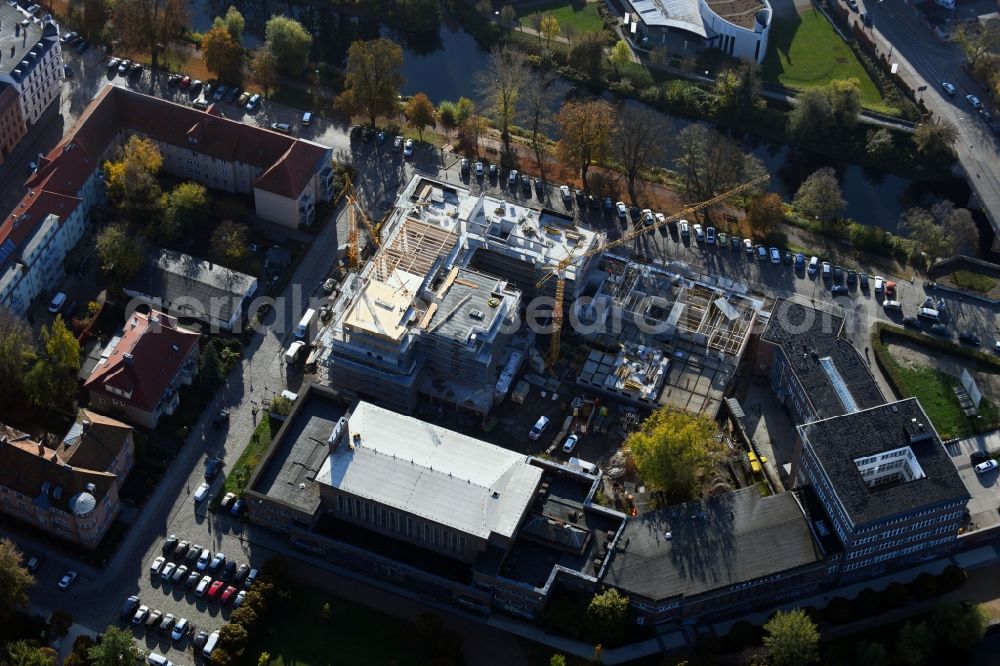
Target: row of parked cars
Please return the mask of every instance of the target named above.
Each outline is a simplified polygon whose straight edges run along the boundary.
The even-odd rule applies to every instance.
[[[172,641],[179,642],[189,635],[193,636],[192,644],[195,650],[201,650],[204,658],[210,658],[219,639],[219,631],[209,633],[206,629],[199,630],[186,618],[177,618],[171,613],[164,614],[158,610],[153,610],[141,602],[140,596],[132,595],[126,599],[120,612],[120,619],[137,627],[142,627],[149,631],[156,631],[164,635],[169,634]],[[173,662],[156,652],[150,652],[146,662],[153,666],[173,666]]]

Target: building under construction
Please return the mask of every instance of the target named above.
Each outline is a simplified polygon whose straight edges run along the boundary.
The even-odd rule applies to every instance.
[[[669,403],[699,413],[714,413],[721,401],[723,393],[747,346],[752,328],[762,303],[749,295],[745,286],[719,280],[714,283],[672,272],[660,266],[637,263],[605,255],[601,264],[607,276],[591,302],[577,304],[577,314],[588,332],[584,334],[591,346],[577,379],[578,383],[640,404],[651,405]]]
[[[597,247],[603,236],[571,225],[571,220],[483,196],[475,197],[462,188],[416,176],[402,192],[378,239],[378,250],[360,272],[352,274],[342,283],[329,326],[317,337],[318,359],[332,388],[404,412],[411,412],[419,394],[426,394],[477,413],[486,414],[492,406],[497,375],[508,354],[506,347],[522,304],[522,285],[531,286],[563,258]],[[588,260],[569,272],[570,294],[577,294],[595,263]]]

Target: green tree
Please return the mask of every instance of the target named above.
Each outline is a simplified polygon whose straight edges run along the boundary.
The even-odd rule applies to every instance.
[[[920,123],[915,127],[913,138],[914,143],[918,151],[923,154],[929,156],[955,157],[954,145],[958,138],[958,130],[950,121],[935,117],[927,121]]]
[[[823,88],[819,87],[813,87],[802,91],[797,94],[794,106],[788,116],[788,129],[790,134],[804,141],[819,141],[826,137],[833,122],[833,109],[831,101]]]
[[[715,436],[718,430],[710,419],[667,407],[656,410],[646,418],[638,431],[631,433],[625,443],[626,450],[634,462],[641,477],[647,486],[665,493],[672,503],[686,501],[695,496],[698,483],[704,474],[714,465],[719,449]]]
[[[231,666],[236,663],[237,663],[230,651],[220,646],[213,651],[211,657],[211,662],[212,666]]]
[[[716,77],[715,91],[717,104],[722,108],[731,110],[738,114],[752,113],[757,107],[763,104],[760,94],[762,85],[760,77],[760,68],[754,61],[742,60],[736,66],[726,69]]]
[[[269,97],[269,92],[274,88],[277,78],[277,71],[278,67],[276,58],[270,49],[265,46],[261,46],[254,50],[250,60],[249,67],[250,78],[261,88],[265,98]]]
[[[0,601],[0,619],[6,620],[10,618],[14,611],[26,607],[28,603],[28,591],[34,583],[33,575],[22,565],[22,555],[13,542],[3,537],[0,541]]]
[[[886,128],[869,130],[866,136],[866,152],[873,157],[885,157],[891,154],[894,148],[894,138],[892,132]]]
[[[4,306],[0,305],[0,375],[5,379],[0,384],[0,404],[3,408],[15,406],[21,401],[25,371],[35,358],[34,341],[34,334],[25,320],[15,314]]]
[[[934,647],[934,633],[925,622],[912,623],[908,621],[901,627],[897,636],[894,661],[903,666],[922,666],[926,661]]]
[[[621,68],[632,61],[632,53],[627,43],[623,40],[618,40],[612,48],[610,54],[609,59],[613,66],[616,73],[620,72]]]
[[[217,348],[213,345],[206,345],[199,357],[198,379],[198,383],[202,390],[203,394],[208,395],[218,387],[225,378],[225,372]]]
[[[889,662],[889,657],[885,646],[879,642],[863,639],[856,644],[854,652],[854,661],[853,663],[866,666],[888,666]]]
[[[138,271],[142,263],[143,245],[140,238],[130,233],[127,227],[123,224],[113,224],[105,227],[97,234],[95,242],[97,254],[101,261],[102,270],[110,273],[114,284],[121,286]]]
[[[819,655],[818,651],[819,633],[816,626],[800,608],[787,612],[778,611],[764,626],[765,634],[763,642],[769,653],[771,666],[804,666],[818,661]]]
[[[118,39],[119,48],[123,51],[138,53],[149,53],[151,57],[151,66],[153,70],[158,69],[158,59],[160,51],[180,41],[190,23],[189,10],[190,3],[185,0],[116,0],[111,6],[111,21]]]
[[[586,610],[585,621],[588,633],[594,640],[602,644],[621,642],[626,637],[630,619],[629,603],[628,598],[620,594],[617,589],[611,588],[593,596]]]
[[[775,193],[764,193],[753,196],[750,201],[747,210],[747,220],[755,235],[759,237],[765,237],[774,230],[784,221],[785,207],[781,196]]]
[[[413,95],[408,101],[405,108],[405,114],[411,126],[418,130],[420,141],[422,142],[422,133],[426,126],[435,126],[435,113],[434,106],[426,95],[423,92]]]
[[[299,75],[306,66],[312,41],[312,37],[302,24],[291,18],[283,16],[272,16],[265,25],[265,44],[274,56],[276,65],[278,69],[293,75]]]
[[[210,244],[214,255],[220,263],[238,263],[246,257],[249,233],[246,225],[228,220],[224,220],[217,227],[210,238]]]
[[[248,638],[247,631],[240,625],[229,623],[222,626],[219,632],[219,643],[222,648],[231,654],[241,654],[245,648]]]
[[[350,114],[362,114],[367,117],[371,126],[375,126],[376,119],[380,116],[394,116],[398,111],[398,103],[399,91],[405,81],[402,75],[403,52],[400,46],[384,37],[369,41],[355,41],[349,46],[345,73],[344,90],[338,97],[336,101],[338,107]]]
[[[471,99],[464,97],[460,97],[456,104],[456,122],[457,126],[461,126],[473,116],[475,115],[477,110],[475,103]]]
[[[202,184],[191,182],[185,182],[178,185],[169,193],[165,195],[162,203],[163,213],[160,225],[160,239],[176,239],[205,220],[208,212],[207,190]]]
[[[670,137],[673,133],[665,116],[647,107],[624,103],[618,110],[611,151],[622,170],[632,205],[638,206],[638,186],[642,184],[641,176],[651,167],[658,163],[666,153]]]
[[[581,174],[584,190],[589,191],[587,176],[590,167],[594,162],[601,163],[606,158],[615,124],[614,109],[609,103],[603,100],[590,100],[581,102],[567,102],[556,116],[561,138],[557,146],[560,159],[565,166],[576,170]]]
[[[44,352],[25,377],[25,389],[31,401],[38,407],[48,407],[53,406],[69,410],[75,400],[77,389],[76,377],[81,365],[79,343],[64,323],[61,315],[57,315],[51,327],[43,326],[41,332]]]
[[[268,666],[271,662],[271,656],[269,652],[264,651],[260,655],[258,661],[258,666]]]
[[[235,6],[230,5],[223,17],[215,17],[212,28],[221,27],[225,29],[234,41],[238,44],[242,43],[242,38],[245,27],[245,19]]]
[[[550,659],[549,666],[566,666],[566,657],[561,654],[553,654]]]
[[[439,103],[437,111],[437,118],[446,131],[450,133],[458,124],[457,108],[453,102],[445,100]]]
[[[243,50],[239,43],[224,25],[216,25],[202,36],[201,49],[202,59],[207,69],[221,78],[228,80],[235,80],[240,77],[243,58]]]
[[[547,14],[542,17],[539,26],[540,34],[545,37],[546,43],[546,47],[549,48],[551,44],[551,40],[557,37],[560,33],[560,25],[558,19],[553,15]]]
[[[741,184],[750,181],[767,173],[760,159],[743,151],[742,147],[729,138],[710,128],[700,124],[693,124],[683,129],[678,136],[678,154],[674,162],[676,170],[690,199],[698,201],[706,200]],[[702,217],[707,220],[708,210],[702,210]]]
[[[38,646],[25,640],[21,640],[5,645],[6,659],[2,662],[7,666],[55,666],[57,659],[57,654],[50,648]]]
[[[941,257],[951,255],[951,243],[946,229],[940,225],[929,210],[914,207],[904,212],[900,219],[899,228],[900,233],[914,241],[920,250],[928,254],[932,260]]]
[[[484,113],[494,121],[495,125],[500,131],[502,144],[501,162],[509,167],[517,162],[512,147],[510,128],[516,119],[521,93],[527,81],[528,72],[525,53],[512,47],[493,47],[485,68],[475,75],[475,84],[482,100]]]
[[[954,601],[942,601],[936,606],[932,615],[931,624],[937,634],[939,643],[957,651],[970,651],[984,637],[990,618],[983,606],[977,603],[969,603]]]
[[[157,177],[163,163],[163,158],[157,146],[150,140],[134,135],[118,150],[115,161],[106,161],[104,166],[107,194],[109,198],[116,206],[120,214],[128,221],[147,222],[156,215],[161,192]]]
[[[511,4],[506,4],[499,11],[499,22],[506,30],[508,38],[511,30],[516,23],[516,12]]]
[[[824,89],[830,100],[834,126],[830,129],[839,133],[853,128],[856,124],[861,108],[861,96],[858,79],[851,78],[846,80],[832,80]]]
[[[947,237],[949,241],[948,249],[951,254],[962,254],[974,256],[979,252],[980,238],[978,229],[969,210],[965,208],[956,208],[950,200],[944,200],[932,205],[931,213],[939,225],[947,231]]]
[[[138,649],[130,631],[113,626],[106,627],[102,641],[88,649],[88,655],[94,666],[119,666],[125,664],[134,664],[143,657],[143,652]]]
[[[585,74],[594,82],[600,82],[603,77],[603,63],[604,41],[601,31],[587,31],[573,44],[568,56],[568,65],[574,69]]]
[[[838,217],[846,205],[835,171],[830,167],[825,167],[816,171],[805,180],[797,191],[794,200],[794,205],[805,215],[814,217],[824,222],[831,221]]]
[[[985,60],[991,59],[1000,49],[1000,21],[994,18],[977,24],[976,28],[970,29],[964,25],[959,25],[955,31],[953,39],[958,44],[965,54],[972,68],[976,68]]]

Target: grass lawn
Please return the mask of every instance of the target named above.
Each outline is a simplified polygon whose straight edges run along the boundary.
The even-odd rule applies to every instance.
[[[962,288],[983,293],[989,293],[997,285],[996,281],[986,275],[966,270],[963,270],[954,272],[951,276],[956,285]]]
[[[843,41],[823,14],[815,10],[803,12],[796,21],[787,17],[775,17],[770,32],[768,50],[762,69],[762,76],[765,81],[782,84],[790,88],[799,89],[825,85],[833,80],[854,78],[858,80],[864,106],[878,111],[887,112],[893,110],[884,104],[882,96],[847,44]]]
[[[558,20],[560,27],[571,25],[578,34],[602,29],[603,23],[597,8],[597,3],[572,2],[565,0],[558,0],[547,4],[530,6],[523,12],[518,12],[517,16],[523,26],[533,26],[530,16],[534,14],[553,15]]]
[[[396,664],[400,666],[424,663],[424,649],[420,644],[414,626],[397,618],[346,601],[326,593],[296,585],[291,588],[292,601],[290,610],[279,617],[268,618],[267,630],[258,632],[246,651],[254,663],[262,650],[270,653],[272,666],[343,666],[363,664]],[[329,616],[324,618],[323,604],[329,604]]]
[[[260,413],[263,417],[251,437],[249,444],[230,470],[226,477],[225,482],[213,500],[212,507],[217,508],[223,497],[230,492],[241,496],[251,476],[270,445],[273,437],[281,426],[281,422],[272,420],[265,409],[261,409]]]

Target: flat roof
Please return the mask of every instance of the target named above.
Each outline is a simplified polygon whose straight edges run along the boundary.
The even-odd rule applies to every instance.
[[[821,555],[812,538],[805,515],[791,493],[762,497],[756,486],[647,513],[628,520],[618,547],[613,554],[602,582],[654,601],[684,595],[690,596],[780,573],[819,561]]]
[[[345,438],[326,458],[316,479],[346,493],[371,500],[484,539],[495,533],[507,537],[512,537],[538,485],[543,470],[530,464],[528,457],[426,422],[360,401],[347,419]],[[332,435],[332,429],[324,435],[324,442]]]
[[[398,341],[406,331],[406,325],[409,320],[409,311],[414,299],[414,292],[419,288],[422,278],[397,270],[390,275],[388,281],[371,280],[366,283],[345,316],[343,325]]]
[[[850,342],[839,336],[845,320],[841,317],[784,299],[779,299],[775,303],[762,339],[780,346],[819,418],[823,419],[844,414],[858,409],[862,410],[884,404],[885,399],[862,356]]]
[[[293,413],[280,436],[252,488],[257,492],[290,505],[311,516],[319,509],[320,499],[318,486],[314,481],[328,454],[328,437],[339,420],[347,411],[346,405],[327,394],[312,389],[300,394],[299,400],[306,401]]]
[[[705,38],[707,34],[699,9],[698,0],[629,0],[633,10],[647,26],[653,26],[675,28],[691,32]]]
[[[466,340],[473,330],[491,330],[496,319],[506,313],[506,308],[501,308],[501,301],[511,296],[504,281],[499,278],[461,267],[456,273],[428,323],[428,328],[434,330],[435,334],[462,341]],[[490,303],[494,297],[498,300],[492,307]]]
[[[856,526],[910,511],[916,508],[969,497],[968,492],[951,458],[944,448],[930,420],[915,397],[909,399],[815,422],[799,427],[800,432],[833,486],[839,500]],[[909,447],[925,476],[907,482],[869,486],[863,478],[855,461],[902,448]]]

